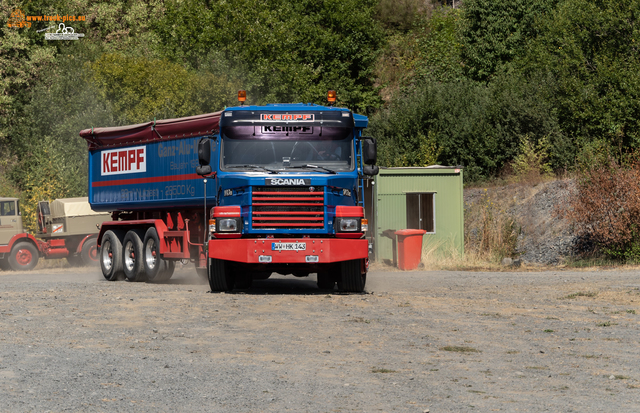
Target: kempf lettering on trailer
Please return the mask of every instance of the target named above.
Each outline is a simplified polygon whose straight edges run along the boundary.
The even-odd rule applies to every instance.
[[[102,163],[101,168],[101,175],[103,176],[130,173],[139,173],[146,172],[146,147],[144,146],[137,147],[104,151],[101,154]]]

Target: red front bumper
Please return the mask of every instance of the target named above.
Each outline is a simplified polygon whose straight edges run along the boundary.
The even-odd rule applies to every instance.
[[[279,263],[283,264],[304,263],[314,264],[331,263],[350,260],[368,258],[368,241],[364,239],[335,239],[285,238],[287,239],[272,238],[262,239],[215,239],[209,241],[209,257],[213,258],[245,263],[263,264],[268,263]],[[300,244],[304,243],[306,247],[297,251],[277,250],[282,244]]]

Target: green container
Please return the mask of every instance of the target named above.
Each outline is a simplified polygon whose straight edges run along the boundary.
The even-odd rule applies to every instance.
[[[463,171],[461,167],[431,166],[430,167],[380,168],[380,174],[365,183],[365,207],[370,229],[368,236],[373,245],[372,258],[377,261],[397,264],[397,249],[394,231],[405,229],[422,229],[426,231],[423,241],[423,250],[429,250],[439,254],[456,254],[460,256],[464,253],[464,226]]]

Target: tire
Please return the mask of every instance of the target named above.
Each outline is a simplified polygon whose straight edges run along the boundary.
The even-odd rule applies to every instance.
[[[335,286],[336,283],[333,277],[330,273],[326,272],[320,272],[318,273],[317,274],[317,284],[319,289],[326,290],[333,290]]]
[[[142,240],[140,236],[140,231],[136,230],[129,230],[126,234],[123,241],[122,257],[123,269],[127,281],[134,282],[146,281],[146,274],[144,271],[143,244]]]
[[[82,257],[79,255],[70,255],[65,258],[71,267],[78,267],[83,265]]]
[[[208,279],[208,271],[207,267],[200,268],[196,267],[196,272],[199,277],[200,278],[206,280]]]
[[[366,272],[362,274],[361,270],[362,260],[351,260],[347,261],[340,262],[340,270],[341,280],[338,284],[340,290],[348,292],[363,292],[366,282]]]
[[[0,270],[7,271],[8,271],[11,269],[9,264],[8,262],[8,258],[6,259],[0,259]]]
[[[31,270],[37,265],[39,258],[39,253],[36,247],[32,244],[28,242],[19,242],[13,246],[13,247],[8,258],[9,267],[15,271],[20,271]]]
[[[160,243],[156,228],[151,226],[145,233],[143,243],[143,262],[144,270],[149,281],[156,282],[165,281],[164,277],[161,273],[169,268],[167,262],[172,262],[170,278],[173,273],[173,268],[175,267],[175,263],[171,261],[165,261],[160,254]]]
[[[98,259],[97,238],[91,238],[86,240],[83,246],[80,254],[82,262],[85,266],[89,266],[94,267],[98,265]]]
[[[212,292],[231,291],[233,290],[235,280],[228,264],[226,261],[218,259],[209,259],[209,283]]]
[[[116,281],[123,276],[122,257],[122,244],[115,232],[108,230],[103,236],[100,251],[100,265],[104,278],[109,281]]]
[[[260,271],[258,272],[254,272],[252,275],[253,280],[267,280],[273,274],[269,271]]]
[[[241,290],[247,290],[251,288],[253,279],[252,273],[244,271],[235,273],[235,277],[234,288]]]
[[[165,282],[169,280],[172,276],[174,272],[175,268],[175,261],[169,260],[162,260],[161,268],[152,282]]]

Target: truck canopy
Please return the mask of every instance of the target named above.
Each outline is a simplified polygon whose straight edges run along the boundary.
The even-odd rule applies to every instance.
[[[220,117],[222,112],[211,113],[187,117],[154,121],[139,124],[116,127],[91,128],[82,130],[79,135],[88,142],[89,150],[118,147],[136,144],[170,140],[181,138],[202,136],[212,134],[218,130]]]
[[[87,197],[74,198],[58,199],[51,202],[50,205],[51,217],[53,218],[74,217],[79,216],[104,215],[104,213],[96,212],[92,210]]]

